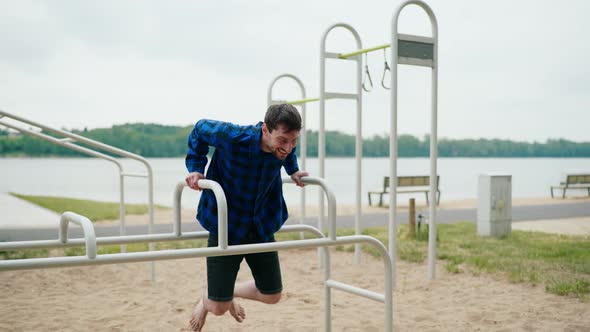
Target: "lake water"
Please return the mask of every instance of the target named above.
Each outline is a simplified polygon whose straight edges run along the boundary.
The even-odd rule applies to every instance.
[[[60,196],[119,202],[119,188],[118,171],[114,164],[103,160],[88,158],[1,158],[0,163],[0,192],[12,192],[35,195]],[[480,173],[497,172],[512,175],[513,197],[549,197],[549,186],[559,183],[564,172],[590,172],[590,158],[442,158],[437,161],[442,200],[477,198],[477,180]],[[149,159],[154,171],[154,199],[157,204],[172,206],[173,192],[176,183],[183,181],[186,174],[183,158],[159,158]],[[328,158],[326,162],[326,180],[335,192],[338,204],[355,204],[355,158]],[[383,176],[388,175],[389,158],[364,158],[363,163],[362,197],[363,205],[367,203],[367,191],[382,187]],[[125,187],[126,202],[137,203],[147,203],[147,180],[142,178],[126,178]],[[429,160],[425,158],[401,158],[398,162],[398,175],[429,175]],[[285,196],[289,204],[297,204],[300,198],[299,189],[289,184],[285,189]],[[145,172],[140,163],[132,160],[121,159],[126,172]],[[198,199],[198,193],[186,189],[183,198],[183,207],[194,206]],[[318,176],[318,160],[310,157],[307,161],[307,170],[314,176]],[[317,205],[318,200],[316,188],[308,188],[307,205]],[[400,195],[398,201],[402,202],[409,198],[409,194]],[[418,194],[417,201],[423,200],[423,194]]]

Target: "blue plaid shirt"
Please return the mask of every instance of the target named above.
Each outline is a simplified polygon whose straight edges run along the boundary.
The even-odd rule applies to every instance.
[[[288,214],[282,191],[281,167],[285,167],[286,172],[290,175],[298,171],[298,166],[294,149],[283,161],[277,158],[273,154],[262,151],[260,145],[262,133],[262,121],[254,126],[241,126],[230,123],[211,120],[199,120],[188,137],[188,149],[185,163],[189,172],[198,172],[203,174],[207,163],[207,155],[210,146],[216,147],[205,178],[218,182],[225,192],[228,210],[228,242],[232,245],[243,243],[247,236],[254,234],[256,243],[274,241],[274,233],[279,230],[288,218]],[[213,235],[217,236],[217,206],[214,194],[209,190],[204,190],[199,201],[197,218],[201,225]]]

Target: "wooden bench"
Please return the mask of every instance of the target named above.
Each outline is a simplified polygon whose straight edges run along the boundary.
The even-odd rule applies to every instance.
[[[428,176],[398,176],[397,193],[409,193],[424,192],[425,194],[427,204],[429,204],[430,177]],[[379,206],[383,206],[383,195],[389,193],[390,181],[389,176],[385,176],[383,182],[383,189],[380,191],[369,191],[368,194],[369,205],[372,205],[371,195],[379,195]],[[436,190],[438,195],[437,198],[437,206],[440,202],[440,192],[439,188],[440,182],[440,176],[437,176],[437,186]]]
[[[556,186],[551,186],[551,193],[552,199],[554,196],[554,189],[562,189],[562,198],[565,198],[567,189],[587,189],[589,197],[590,195],[590,174],[567,174],[565,182],[560,182],[560,185]]]

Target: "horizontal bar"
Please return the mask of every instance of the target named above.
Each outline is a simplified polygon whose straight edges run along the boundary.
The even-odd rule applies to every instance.
[[[64,244],[68,242],[68,231],[70,222],[74,223],[78,225],[82,228],[84,236],[84,243],[86,254],[89,259],[94,259],[97,254],[97,243],[93,224],[89,219],[85,217],[69,211],[63,213],[60,220],[59,235],[59,241]]]
[[[145,158],[139,155],[96,141],[77,134],[43,125],[43,124],[30,120],[21,117],[4,111],[0,108],[0,115],[5,116],[8,118],[33,126],[67,137],[73,138],[78,142],[84,144],[116,154],[120,156],[127,157],[144,163],[149,172],[151,171],[151,167]],[[14,128],[15,129],[21,131],[19,127]]]
[[[324,57],[329,58],[345,60],[357,61],[360,59],[358,58],[353,56],[344,58],[342,58],[340,53],[327,52],[323,54],[326,56]]]
[[[361,296],[375,301],[385,303],[385,295],[374,292],[346,284],[337,281],[331,280],[326,280],[326,286],[332,288],[341,290],[352,294]]]
[[[434,40],[432,37],[428,37],[415,35],[402,34],[398,34],[398,41],[405,41],[422,43],[429,44],[434,44]],[[353,52],[341,54],[338,55],[337,58],[342,59],[347,59],[358,55],[375,51],[388,48],[392,45],[389,44],[382,45],[364,49],[361,49]],[[326,57],[328,57],[328,53],[326,53]],[[330,53],[331,56],[333,53]]]
[[[206,231],[199,231],[195,232],[188,232],[178,236],[168,233],[150,234],[106,237],[100,237],[96,238],[96,245],[109,245],[154,242],[165,242],[186,240],[207,238],[210,233]],[[52,240],[24,241],[4,242],[0,242],[0,250],[19,250],[30,249],[53,248],[58,248],[82,246],[86,243],[84,238],[73,238],[64,243],[58,239]],[[306,231],[322,238],[323,234],[315,227],[308,225],[285,225],[277,232],[295,232]]]
[[[97,245],[102,245],[123,244],[149,242],[160,242],[184,240],[200,238],[208,236],[208,232],[203,231],[201,232],[188,232],[178,237],[168,233],[135,235],[122,236],[102,237],[96,237]],[[19,241],[11,242],[4,242],[0,243],[0,250],[14,250],[33,249],[48,248],[71,247],[80,246],[84,245],[84,239],[80,238],[69,239],[67,243],[63,243],[58,240]]]
[[[148,176],[148,174],[142,173],[135,173],[129,172],[128,172],[121,173],[122,176],[135,177],[147,178]]]
[[[70,142],[75,142],[76,140],[72,138],[68,137],[60,139],[58,139],[58,140],[65,143]]]
[[[382,45],[374,47],[363,49],[358,50],[353,52],[341,54],[337,58],[344,59],[348,58],[365,53],[367,53],[378,50],[384,49],[390,47],[390,44],[384,44],[386,45]]]
[[[329,92],[325,92],[325,95],[326,99],[358,99],[358,96],[360,95],[355,94],[343,93]]]
[[[58,145],[64,146],[76,151],[92,156],[110,161],[116,164],[121,171],[122,167],[121,164],[114,158],[100,152],[68,142],[63,142],[59,139],[36,131],[26,129],[0,120],[0,125],[13,129],[22,133],[25,133],[44,140],[54,143]]]
[[[309,98],[305,99],[291,101],[273,100],[270,102],[273,104],[277,103],[280,104],[283,104],[281,103],[295,105],[303,104],[311,102],[316,102],[320,100],[320,98]],[[336,93],[332,92],[327,92],[325,93],[326,99],[334,99],[338,98],[345,99],[357,99],[357,95],[355,94]]]
[[[295,105],[308,103],[309,102],[316,102],[320,100],[320,98],[309,98],[305,99],[290,101],[286,101],[283,103],[288,104]]]
[[[242,245],[229,246],[225,249],[218,247],[197,248],[125,253],[98,255],[93,260],[83,256],[42,258],[9,260],[0,261],[0,271],[66,267],[126,263],[152,261],[233,255],[248,253],[254,253],[284,250],[323,247],[359,243],[365,243],[373,245],[383,255],[388,255],[387,251],[381,242],[372,237],[364,235],[343,236],[334,240],[327,238],[265,243]],[[385,256],[384,261],[387,265],[385,270],[391,272],[391,266],[389,258]]]

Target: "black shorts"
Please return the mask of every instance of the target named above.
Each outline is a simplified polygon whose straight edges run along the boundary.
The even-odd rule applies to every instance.
[[[257,288],[262,294],[274,294],[282,292],[282,282],[278,252],[269,252],[246,254],[227,256],[207,257],[208,299],[215,301],[224,302],[233,300],[234,287],[238,271],[243,258],[245,258],[249,266]],[[217,247],[217,236],[209,236],[208,243],[209,247]]]

